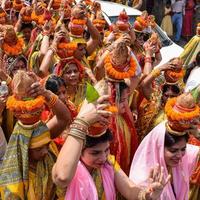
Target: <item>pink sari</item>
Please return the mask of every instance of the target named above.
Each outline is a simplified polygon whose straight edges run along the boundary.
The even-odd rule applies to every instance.
[[[148,176],[151,168],[154,167],[157,163],[164,167],[164,176],[167,177],[168,173],[164,158],[164,149],[165,127],[165,121],[154,128],[144,139],[141,143],[136,152],[134,158],[132,162],[130,173],[130,178],[134,183],[139,184],[144,186],[148,184]],[[186,152],[184,156],[178,166],[172,169],[174,190],[176,195],[176,198],[174,194],[170,181],[165,187],[159,200],[188,200],[189,190],[189,180],[193,170],[195,167],[197,161],[197,157],[199,150],[199,148],[195,146],[187,144]]]
[[[65,200],[98,200],[98,196],[96,187],[94,182],[90,174],[84,165],[80,162],[79,161],[75,175],[71,183],[67,189]],[[101,168],[101,173],[103,181],[103,185],[105,194],[106,200],[115,200],[116,198],[116,193],[114,183],[114,170],[112,166],[107,163]]]

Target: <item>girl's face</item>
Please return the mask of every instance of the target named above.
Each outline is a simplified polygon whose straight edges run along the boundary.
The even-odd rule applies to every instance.
[[[185,155],[186,147],[186,141],[184,138],[178,142],[170,147],[165,147],[164,150],[164,154],[166,165],[169,167],[176,167],[179,163],[184,155]]]
[[[19,61],[15,63],[11,73],[14,75],[14,73],[15,75],[18,70],[22,70],[26,71],[27,70],[26,65],[22,60],[19,60]]]
[[[47,144],[43,146],[38,148],[33,149],[29,149],[29,159],[32,161],[40,161],[48,154],[49,144]]]
[[[62,85],[59,89],[57,94],[60,100],[64,103],[65,103],[66,99],[66,95],[67,97],[66,92],[66,88],[63,86]]]
[[[65,71],[62,78],[63,78],[66,84],[67,85],[76,86],[79,82],[80,73],[77,66],[75,65],[77,64],[69,64],[69,65]]]
[[[83,152],[81,158],[81,159],[89,170],[91,170],[95,168],[99,168],[103,166],[107,160],[107,158],[110,152],[110,145],[109,141],[106,142],[100,143],[95,146],[90,148],[86,148]]]

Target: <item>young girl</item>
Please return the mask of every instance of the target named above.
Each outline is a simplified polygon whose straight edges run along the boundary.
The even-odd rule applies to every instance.
[[[166,4],[165,8],[164,15],[161,25],[161,28],[166,32],[169,37],[173,36],[173,28],[172,21],[170,13],[171,13],[171,5],[170,1],[167,1]]]

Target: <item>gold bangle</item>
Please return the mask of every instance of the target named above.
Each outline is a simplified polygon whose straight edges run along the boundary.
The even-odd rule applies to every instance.
[[[74,122],[70,125],[70,129],[77,129],[87,134],[88,134],[88,127],[84,125],[79,123]]]
[[[82,140],[85,142],[86,138],[86,134],[85,136],[84,132],[78,130],[74,128],[73,129],[72,128],[68,134],[69,135]]]
[[[73,121],[80,122],[82,124],[83,124],[88,127],[91,125],[86,121],[80,118],[75,118],[75,120]]]
[[[141,189],[138,194],[138,200],[146,200],[146,189]]]
[[[51,48],[50,46],[48,50],[51,50],[54,54],[58,51],[57,50],[56,48],[51,46]]]
[[[151,73],[152,76],[156,78],[157,77],[160,75],[161,71],[160,69],[153,69]]]
[[[6,83],[8,85],[11,83],[12,79],[10,76],[7,76]]]

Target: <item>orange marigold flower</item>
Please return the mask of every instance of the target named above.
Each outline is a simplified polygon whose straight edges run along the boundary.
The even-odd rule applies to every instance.
[[[130,64],[129,64],[130,66],[128,70],[126,71],[119,71],[115,69],[111,62],[111,59],[109,54],[105,59],[104,63],[106,64],[104,65],[107,75],[111,77],[112,78],[120,80],[123,79],[133,77],[135,75],[137,64],[133,57],[130,58]]]
[[[25,43],[24,42],[23,38],[18,38],[17,42],[16,44],[11,46],[5,42],[3,44],[3,50],[7,55],[12,56],[16,56],[22,53],[24,46]]]

